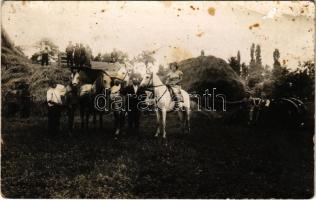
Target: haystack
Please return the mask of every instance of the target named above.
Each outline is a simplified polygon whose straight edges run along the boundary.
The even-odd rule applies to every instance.
[[[243,98],[245,94],[245,88],[240,78],[224,60],[213,56],[199,56],[201,57],[187,59],[180,62],[179,65],[180,69],[183,71],[184,75],[182,83],[184,89],[185,89],[192,93],[196,93],[202,95],[207,89],[211,92],[213,88],[216,88],[216,94],[224,94],[229,101],[239,100]]]
[[[48,88],[48,84],[50,80],[54,80],[59,84],[65,85],[69,83],[70,77],[70,73],[71,73],[69,69],[61,68],[55,66],[51,66],[45,67],[38,66],[38,69],[34,70],[34,73],[31,75],[30,80],[30,91],[33,96],[33,100],[37,102],[47,101],[46,100],[46,93]]]

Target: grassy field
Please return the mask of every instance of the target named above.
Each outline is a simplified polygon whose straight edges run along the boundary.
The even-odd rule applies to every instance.
[[[157,140],[153,138],[155,119],[154,115],[143,116],[140,135],[126,135],[116,140],[112,136],[113,129],[112,116],[108,115],[105,120],[104,129],[95,131],[91,130],[85,132],[77,130],[75,135],[67,136],[63,133],[59,135],[48,135],[45,118],[35,117],[28,119],[2,119],[2,134],[3,144],[1,150],[1,191],[3,196],[9,198],[308,198],[313,196],[313,132],[307,130],[289,131],[275,130],[268,128],[254,130],[240,125],[224,125],[216,121],[212,122],[201,113],[196,112],[192,113],[192,135],[181,135],[175,112],[168,116],[167,132],[169,137],[167,147],[162,147]]]

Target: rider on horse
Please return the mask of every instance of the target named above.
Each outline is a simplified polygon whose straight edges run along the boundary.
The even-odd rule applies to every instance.
[[[167,75],[166,84],[169,88],[169,89],[171,88],[173,99],[175,102],[175,109],[179,109],[180,107],[180,102],[182,102],[181,87],[180,83],[181,83],[183,75],[183,72],[178,69],[179,67],[177,63],[175,61],[173,64],[172,62],[169,66],[171,70]]]

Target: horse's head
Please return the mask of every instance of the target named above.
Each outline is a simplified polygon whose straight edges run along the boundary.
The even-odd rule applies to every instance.
[[[153,73],[145,73],[142,78],[142,80],[140,84],[140,87],[148,87],[153,86]]]
[[[102,85],[104,89],[109,89],[111,88],[111,84],[112,80],[110,76],[106,73],[102,73],[101,79],[102,81]]]
[[[128,69],[124,66],[122,67],[118,70],[117,75],[116,77],[122,81],[128,83],[129,79],[129,73]]]
[[[103,72],[97,77],[97,78],[93,84],[93,92],[99,93],[104,91],[104,89],[109,89],[111,88],[111,84],[112,80],[110,76],[107,73]]]
[[[72,86],[76,87],[77,86],[79,85],[80,81],[80,76],[79,72],[75,72],[71,74],[71,82]]]

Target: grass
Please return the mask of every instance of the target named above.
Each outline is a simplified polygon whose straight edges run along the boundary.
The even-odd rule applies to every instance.
[[[82,132],[77,130],[75,135],[67,136],[63,133],[59,135],[47,135],[46,118],[34,117],[25,120],[14,118],[2,120],[2,138],[4,142],[2,146],[1,187],[3,196],[9,198],[310,198],[313,194],[313,132],[306,130],[291,131],[287,130],[279,131],[269,128],[258,130],[254,130],[238,125],[223,125],[215,121],[211,122],[205,115],[195,112],[192,117],[192,135],[181,135],[175,113],[171,113],[168,117],[167,129],[169,138],[167,147],[163,147],[153,138],[155,115],[143,116],[140,135],[126,135],[116,140],[112,137],[113,129],[112,116],[108,115],[105,120],[104,129],[95,131]]]

